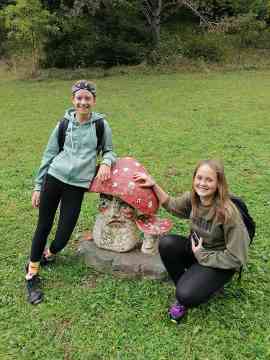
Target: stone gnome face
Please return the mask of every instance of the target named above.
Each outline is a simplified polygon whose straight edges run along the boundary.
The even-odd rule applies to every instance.
[[[118,198],[110,195],[101,194],[99,201],[99,213],[96,219],[93,231],[93,235],[94,241],[98,247],[118,252],[126,252],[131,250],[137,246],[140,241],[139,231],[134,220],[137,216],[137,211],[125,202]]]

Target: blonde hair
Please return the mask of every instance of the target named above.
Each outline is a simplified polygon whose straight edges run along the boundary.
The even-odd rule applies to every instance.
[[[203,160],[199,162],[195,168],[193,175],[191,196],[192,212],[195,217],[198,212],[198,208],[200,204],[200,199],[194,188],[194,181],[198,170],[201,166],[206,165],[210,167],[216,174],[217,180],[217,188],[211,210],[212,212],[212,217],[216,222],[227,223],[235,214],[237,210],[235,206],[230,199],[228,184],[225,176],[223,163],[221,161],[213,159],[208,160]]]

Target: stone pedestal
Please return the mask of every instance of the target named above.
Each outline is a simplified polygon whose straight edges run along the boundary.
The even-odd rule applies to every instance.
[[[159,254],[155,255],[150,255],[144,254],[138,249],[125,253],[118,253],[98,248],[93,241],[81,240],[78,249],[78,254],[83,258],[87,265],[94,267],[98,271],[108,273],[110,273],[124,277],[131,278],[142,278],[162,280],[168,280],[168,275],[160,259]]]

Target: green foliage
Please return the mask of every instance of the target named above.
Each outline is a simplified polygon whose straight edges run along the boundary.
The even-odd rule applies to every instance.
[[[1,16],[4,20],[4,26],[7,31],[8,43],[8,49],[11,55],[21,55],[28,52],[32,60],[32,71],[33,75],[37,71],[42,54],[43,46],[46,38],[50,32],[57,31],[57,28],[53,25],[51,23],[53,17],[48,11],[43,9],[39,0],[18,0],[15,5],[9,5],[1,12]]]
[[[49,38],[45,46],[46,58],[43,64],[47,67],[83,67],[93,65],[101,65],[107,67],[122,64],[138,64],[143,60],[148,42],[148,37],[144,27],[140,19],[134,18],[134,14],[118,4],[117,11],[112,11],[111,7],[100,10],[96,10],[95,15],[77,15],[72,17],[68,14],[60,17],[59,24],[60,31]]]
[[[211,33],[202,35],[199,26],[199,17],[187,7],[178,7],[174,1],[163,0],[163,9],[160,15],[152,15],[152,25],[146,21],[147,9],[142,7],[148,2],[137,0],[112,0],[108,1],[92,0],[19,0],[11,6],[12,0],[4,0],[0,21],[0,57],[10,57],[15,62],[27,56],[31,61],[31,72],[35,74],[40,64],[44,67],[75,68],[94,66],[110,67],[116,65],[136,65],[145,61],[150,64],[178,63],[184,56],[194,59],[203,59],[209,62],[221,62],[233,45],[235,49],[244,48],[253,48],[268,49],[269,44],[270,0],[194,0],[193,3],[204,16],[212,22],[216,36]],[[158,9],[158,2],[151,2],[151,7],[153,11]],[[159,20],[161,20],[161,30],[159,35]],[[155,47],[153,43],[154,34],[156,38]]]
[[[5,28],[4,27],[4,21],[3,16],[2,18],[0,14],[0,59],[1,59],[3,55],[4,55],[6,51],[5,46],[5,42],[7,38],[7,32]]]
[[[183,42],[181,34],[170,32],[163,32],[161,38],[160,43],[158,48],[147,53],[147,63],[151,65],[164,64],[164,65],[169,64],[177,64],[182,57],[183,53]]]
[[[265,21],[258,19],[255,14],[250,13],[246,14],[233,17],[228,17],[223,19],[219,24],[220,29],[223,29],[224,33],[233,35],[231,38],[236,48],[237,47],[241,47],[246,48],[250,47],[255,48],[269,48],[269,28]]]
[[[199,6],[199,10],[203,12],[211,18],[220,19],[226,16],[236,16],[246,14],[250,12],[263,19],[268,19],[270,12],[270,0],[198,0],[194,2]]]
[[[201,34],[195,35],[191,38],[184,42],[183,54],[187,57],[193,59],[202,59],[208,62],[220,62],[225,59],[226,52],[226,48],[228,48],[228,45],[225,40],[223,34],[213,34],[207,33],[209,34]]]
[[[94,63],[95,55],[94,53],[97,41],[96,37],[94,24],[86,17],[81,16],[79,22],[76,17],[66,16],[61,16],[58,21],[57,24],[59,31],[50,36],[46,41],[44,45],[44,54],[43,66],[48,67],[56,67],[60,68],[71,67],[84,67],[89,66]]]
[[[17,1],[15,0],[1,0],[0,5],[0,9],[1,9],[7,6],[8,5],[13,4]]]

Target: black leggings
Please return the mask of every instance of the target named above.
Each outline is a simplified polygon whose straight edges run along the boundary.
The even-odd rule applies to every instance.
[[[76,225],[80,212],[82,202],[86,189],[79,187],[70,185],[63,183],[47,173],[40,199],[38,223],[32,242],[30,261],[35,262],[40,261],[41,257],[46,245],[47,239],[52,227],[56,211],[61,199],[59,220],[54,241],[50,244],[50,251],[55,254],[63,249],[67,243]]]
[[[173,281],[176,287],[176,299],[182,304],[188,307],[195,306],[208,301],[215,292],[224,286],[224,284],[230,281],[236,270],[227,270],[203,266],[198,263],[191,249],[191,243],[189,239],[178,235],[167,235],[160,238],[159,249],[160,255],[165,267]]]

